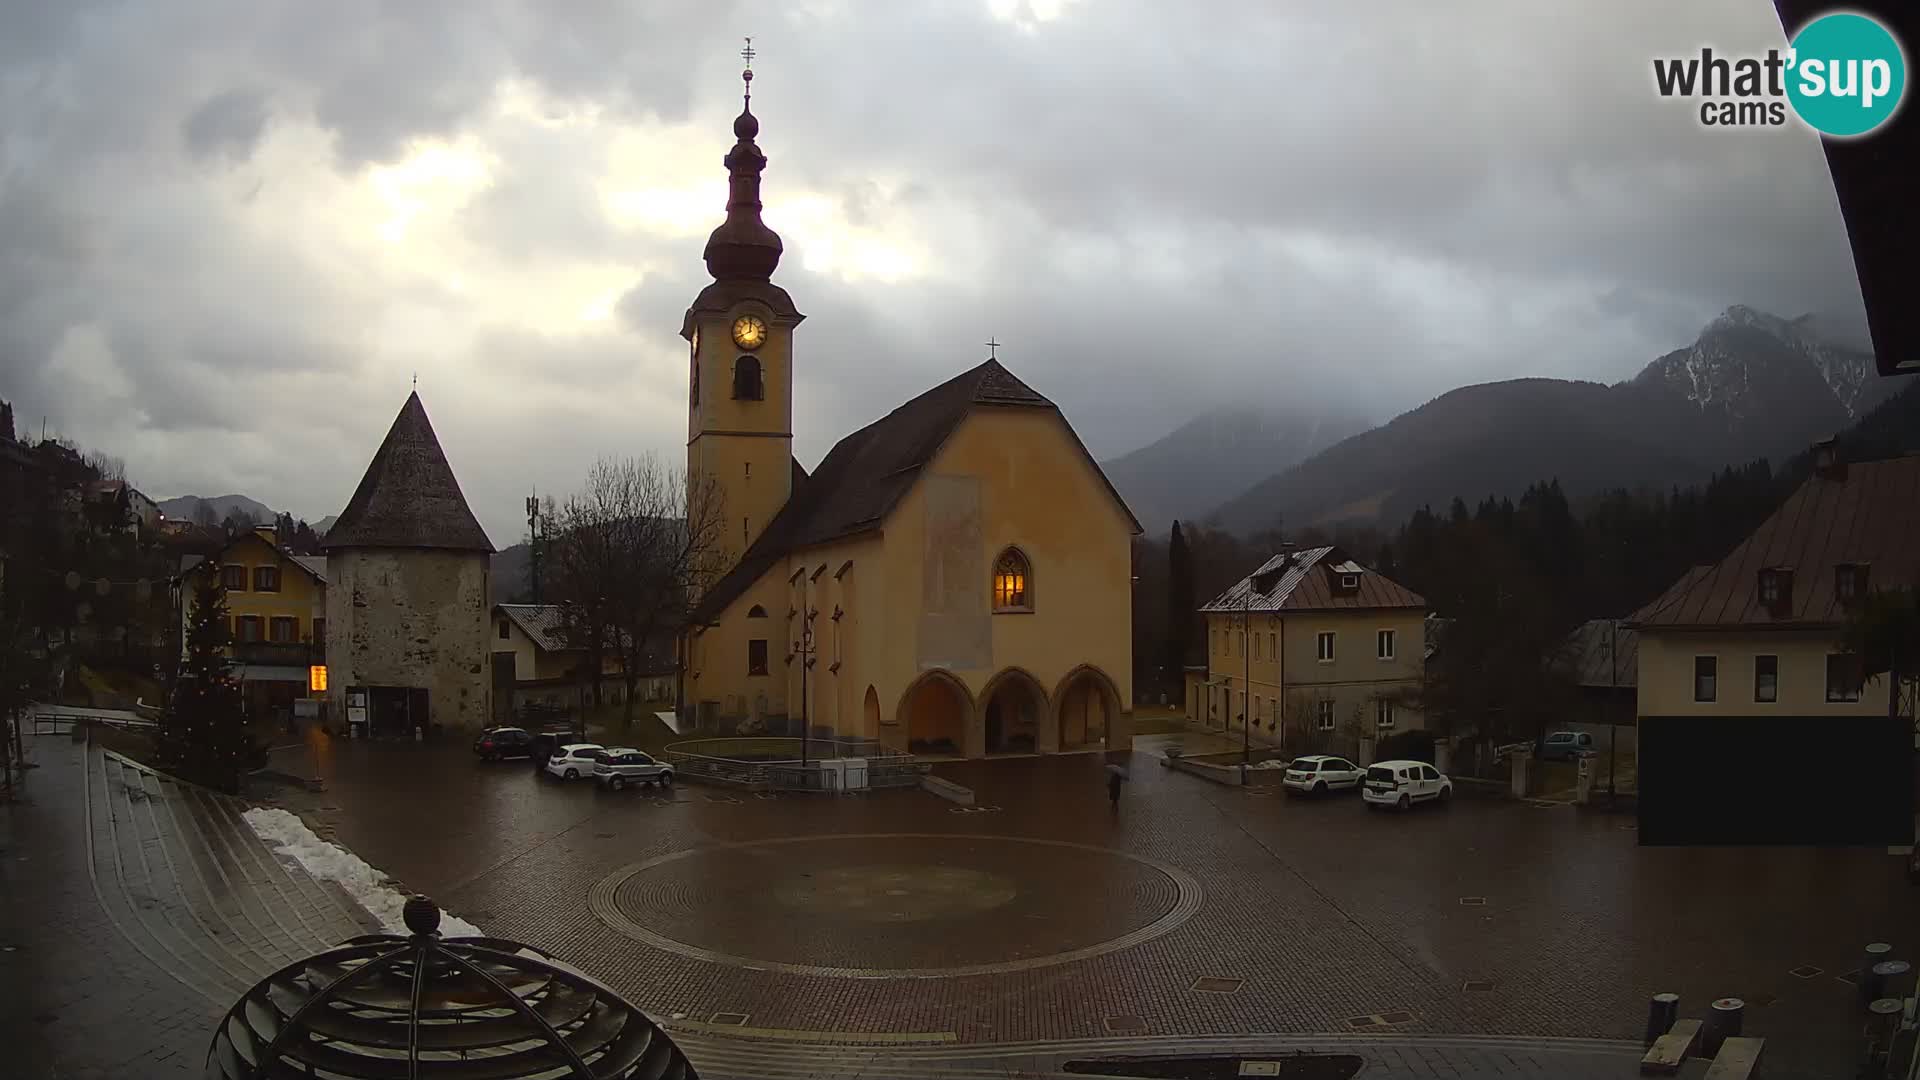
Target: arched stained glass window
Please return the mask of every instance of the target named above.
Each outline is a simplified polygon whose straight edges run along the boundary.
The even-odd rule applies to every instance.
[[[999,611],[1024,611],[1032,609],[1030,564],[1024,555],[1016,549],[1010,547],[997,558],[994,569],[994,610]]]

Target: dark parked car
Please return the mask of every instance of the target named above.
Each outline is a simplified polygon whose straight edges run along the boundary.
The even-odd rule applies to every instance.
[[[529,756],[536,768],[542,768],[558,749],[559,747],[575,740],[566,732],[540,732],[533,735]]]
[[[499,727],[483,732],[475,741],[473,750],[482,760],[491,761],[509,758],[534,756],[535,737],[524,729],[513,727]]]

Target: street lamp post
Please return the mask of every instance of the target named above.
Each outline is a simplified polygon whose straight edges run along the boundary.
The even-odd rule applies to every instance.
[[[1248,713],[1250,705],[1250,649],[1251,637],[1250,626],[1253,583],[1250,577],[1243,599],[1242,621],[1243,637],[1242,645],[1243,663],[1243,683],[1240,715],[1243,729],[1243,769],[1250,766],[1250,738],[1251,722]]]

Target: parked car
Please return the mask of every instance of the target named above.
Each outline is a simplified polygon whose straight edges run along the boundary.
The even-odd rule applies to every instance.
[[[1415,803],[1426,801],[1444,802],[1451,796],[1451,781],[1431,765],[1412,760],[1391,760],[1374,764],[1366,770],[1362,791],[1363,799],[1370,810],[1392,805],[1404,811]]]
[[[1289,793],[1304,792],[1323,794],[1331,790],[1343,790],[1358,787],[1365,772],[1360,767],[1347,759],[1325,755],[1303,755],[1288,764],[1282,778],[1283,790]]]
[[[675,771],[671,765],[659,762],[638,749],[622,747],[606,750],[594,767],[595,778],[610,789],[619,790],[631,782],[651,786],[656,783],[664,786],[672,785]]]
[[[532,734],[519,727],[497,727],[481,733],[473,744],[474,753],[483,761],[493,761],[509,758],[531,756],[533,752],[534,738]]]
[[[563,746],[569,744],[570,736],[567,732],[554,732],[542,731],[533,734],[530,756],[536,768],[543,768],[549,759]]]
[[[1582,732],[1558,731],[1547,735],[1539,757],[1544,761],[1571,760],[1583,754],[1594,752],[1594,741],[1591,734]]]
[[[572,780],[584,775],[592,775],[597,764],[607,751],[599,744],[575,743],[558,746],[543,767],[548,774],[566,780]]]

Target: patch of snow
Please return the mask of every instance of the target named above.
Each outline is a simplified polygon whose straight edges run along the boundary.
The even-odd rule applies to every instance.
[[[242,814],[250,827],[268,846],[295,859],[313,878],[336,882],[392,934],[411,935],[401,916],[407,896],[389,884],[390,878],[343,847],[320,839],[298,816],[278,808],[252,808]],[[487,937],[484,930],[442,909],[439,931],[443,937]]]

